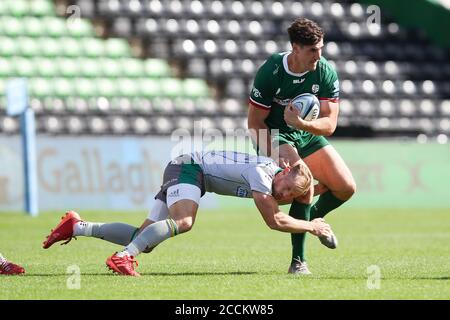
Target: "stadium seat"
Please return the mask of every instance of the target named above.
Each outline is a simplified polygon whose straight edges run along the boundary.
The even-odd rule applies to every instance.
[[[88,123],[87,125],[90,131],[95,134],[103,134],[107,133],[108,127],[108,121],[106,120],[101,117],[96,116],[88,119]]]
[[[156,133],[165,135],[171,132],[172,132],[173,126],[174,126],[172,122],[169,118],[161,116],[155,119],[154,124],[156,131]]]
[[[26,78],[34,76],[37,73],[35,69],[36,65],[32,63],[33,62],[29,59],[22,57],[14,57],[11,61],[11,62],[15,68],[14,67],[15,72],[14,72],[16,76],[21,77],[26,77]]]
[[[125,58],[120,61],[122,65],[121,67],[122,69],[123,75],[129,77],[139,77],[144,75],[144,65],[143,61],[137,59],[129,58]]]
[[[47,36],[54,37],[60,37],[68,34],[67,22],[64,20],[60,18],[56,17],[43,17],[42,20],[44,25],[44,29]]]
[[[113,79],[105,78],[100,78],[93,80],[97,91],[90,94],[93,96],[98,96],[96,95],[107,97],[118,96],[122,95],[127,97],[129,90],[128,83],[123,83],[123,81],[118,81]]]
[[[1,131],[7,134],[13,134],[18,132],[19,130],[19,122],[17,118],[7,117],[1,117],[0,120],[0,127]]]
[[[102,72],[102,67],[98,60],[99,59],[85,58],[79,58],[76,60],[78,67],[78,75],[85,77],[100,77]]]
[[[171,97],[173,98],[178,96],[182,96],[184,95],[183,84],[181,80],[174,78],[164,78],[160,80],[161,88],[161,95],[167,97]]]
[[[117,90],[120,96],[127,97],[133,97],[139,94],[139,89],[136,85],[133,79],[127,78],[119,78],[116,82],[116,84]]]
[[[151,99],[152,107],[153,111],[157,114],[173,114],[175,108],[175,104],[173,103],[177,100],[159,96],[156,96]],[[189,108],[189,103],[188,106]]]
[[[45,120],[40,128],[54,134],[90,132],[121,134],[125,133],[142,134],[150,133],[165,134],[176,125],[192,130],[191,120],[197,119],[222,130],[241,127],[240,119],[245,117],[248,93],[257,69],[270,54],[291,49],[285,31],[292,19],[303,15],[315,20],[327,31],[323,54],[338,71],[341,87],[341,123],[347,126],[364,124],[377,130],[421,130],[425,132],[445,132],[448,124],[440,119],[450,115],[448,103],[450,94],[448,51],[430,44],[423,32],[405,29],[383,14],[381,28],[366,24],[366,6],[352,1],[299,1],[235,0],[225,1],[169,0],[75,0],[64,3],[78,6],[82,13],[81,19],[73,19],[67,11],[64,17],[57,17],[55,3],[50,0],[2,0],[0,6],[0,89],[4,88],[7,78],[20,76],[28,78],[33,108],[43,115],[48,111],[59,120]],[[83,117],[106,115],[103,121],[88,121]],[[144,59],[134,57],[128,40],[133,40],[133,47]],[[156,114],[162,117],[150,121],[137,115],[152,116]],[[184,116],[179,122],[171,119],[174,112]],[[0,107],[4,107],[4,91],[0,91]],[[96,35],[96,30],[101,32],[102,39]]]
[[[115,48],[110,45],[106,48],[106,44],[103,40],[95,38],[83,38],[79,40],[72,39],[73,43],[78,43],[77,48],[82,49],[85,56],[97,58],[106,55],[110,57],[118,57],[117,53],[115,50]],[[82,55],[80,51],[76,56]],[[75,46],[72,50],[75,51]]]
[[[201,97],[207,97],[209,94],[209,89],[205,82],[205,81],[198,79],[185,79],[183,82],[183,95],[187,97],[192,97],[196,98]]]
[[[15,75],[14,66],[11,60],[6,58],[0,57],[0,78],[5,77],[3,78],[11,77]]]
[[[23,19],[22,19],[24,26],[24,28],[23,35],[31,37],[38,37],[45,36],[46,34],[46,27],[44,24],[42,19],[37,17],[27,17]]]
[[[122,116],[113,116],[113,117],[108,118],[109,126],[114,134],[124,134],[128,131],[129,127],[129,125],[127,119]]]
[[[131,120],[131,126],[135,134],[148,134],[152,128],[152,126],[149,120],[143,117],[137,117]]]
[[[131,53],[130,48],[128,44],[125,40],[119,39],[111,38],[104,41],[105,47],[105,53],[106,53],[108,57],[116,58],[123,57],[127,57],[131,56]]]
[[[70,58],[65,57],[61,57],[57,59],[56,60],[56,61],[58,69],[58,73],[61,75],[65,77],[73,77],[80,76],[81,74],[79,65],[77,64],[77,60]]]
[[[66,119],[66,125],[67,129],[70,134],[75,135],[80,134],[85,131],[86,125],[86,124],[83,118],[75,116],[71,116]]]
[[[20,0],[12,1],[8,0],[10,1],[6,1],[6,5],[8,9],[10,15],[17,17],[22,17],[26,15],[28,13],[29,9],[29,2],[24,0]]]
[[[67,34],[73,37],[79,38],[84,37],[93,37],[94,35],[94,31],[92,25],[87,21],[83,19],[73,19],[73,22],[72,20],[68,20],[67,25],[67,29],[68,33]]]
[[[33,16],[43,17],[44,16],[54,16],[55,14],[55,10],[53,2],[50,0],[34,0],[29,2],[29,14]]]
[[[139,79],[139,86],[140,94],[145,97],[150,98],[154,98],[160,95],[161,93],[161,89],[160,82],[155,79],[147,78],[145,79]]]

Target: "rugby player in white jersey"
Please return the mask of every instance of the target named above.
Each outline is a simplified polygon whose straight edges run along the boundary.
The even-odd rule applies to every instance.
[[[308,232],[319,237],[330,237],[332,233],[329,225],[321,218],[308,221],[296,219],[280,211],[278,205],[291,203],[293,199],[309,193],[313,187],[312,174],[306,166],[300,162],[282,169],[270,158],[229,151],[210,151],[208,152],[198,152],[180,156],[169,163],[165,169],[162,188],[155,197],[156,201],[147,218],[139,230],[132,226],[120,223],[106,224],[83,221],[75,211],[69,211],[60,223],[47,238],[42,247],[47,248],[56,242],[65,240],[69,241],[76,236],[90,236],[126,246],[123,250],[114,254],[106,260],[106,264],[113,271],[123,275],[139,276],[134,267],[135,257],[141,253],[151,251],[155,246],[169,238],[191,230],[195,221],[200,199],[207,191],[223,195],[252,198],[267,225],[272,229],[291,233],[303,233]]]

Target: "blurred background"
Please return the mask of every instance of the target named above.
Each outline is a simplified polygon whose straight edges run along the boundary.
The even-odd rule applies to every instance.
[[[174,129],[216,128],[221,131],[246,129],[247,100],[256,70],[272,53],[290,50],[286,29],[295,18],[306,17],[315,20],[325,31],[324,56],[336,67],[341,85],[340,115],[337,129],[331,140],[351,168],[360,190],[349,205],[367,207],[450,207],[450,152],[448,140],[450,136],[450,8],[448,1],[427,0],[405,1],[287,1],[109,0],[1,0],[0,5],[0,211],[21,211],[23,206],[23,174],[19,118],[6,116],[6,85],[11,78],[26,78],[30,107],[36,113],[37,136],[37,170],[40,209],[94,209],[143,210],[150,206],[161,182],[163,169],[176,143],[169,138]],[[204,200],[206,206],[215,207],[226,204],[212,195]],[[226,206],[234,203],[227,199]]]

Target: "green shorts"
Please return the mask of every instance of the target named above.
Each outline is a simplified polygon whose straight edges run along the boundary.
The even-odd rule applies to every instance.
[[[280,146],[284,144],[288,144],[296,148],[299,154],[302,159],[307,157],[325,146],[329,145],[328,141],[325,137],[321,136],[316,136],[308,132],[302,131],[295,131],[287,133],[279,133],[273,137],[273,142],[277,142]]]

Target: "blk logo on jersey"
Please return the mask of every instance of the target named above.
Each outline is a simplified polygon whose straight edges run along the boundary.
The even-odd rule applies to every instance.
[[[293,80],[293,84],[300,84],[304,82],[305,80],[305,78],[301,79],[295,79]]]
[[[319,90],[319,85],[317,84],[313,84],[312,87],[312,91],[313,93],[317,93]]]

